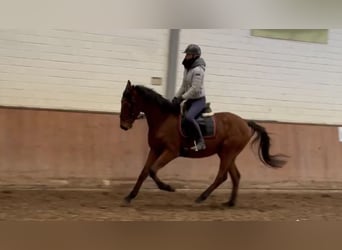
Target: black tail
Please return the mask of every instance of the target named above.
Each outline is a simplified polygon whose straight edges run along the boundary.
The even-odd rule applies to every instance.
[[[260,160],[267,165],[276,168],[282,167],[286,162],[284,159],[280,159],[287,156],[283,155],[270,155],[269,151],[270,149],[270,138],[265,128],[259,125],[252,121],[248,121],[248,125],[254,130],[253,135],[256,131],[257,135],[256,137],[252,142],[252,144],[255,144],[259,139],[259,144],[258,153]]]

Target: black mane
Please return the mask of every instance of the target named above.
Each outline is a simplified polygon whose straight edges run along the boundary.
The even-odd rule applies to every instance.
[[[180,114],[180,109],[179,105],[175,105],[171,102],[158,93],[151,89],[141,85],[136,85],[135,88],[139,94],[141,94],[146,101],[158,106],[159,107],[165,112],[171,113],[176,115]]]

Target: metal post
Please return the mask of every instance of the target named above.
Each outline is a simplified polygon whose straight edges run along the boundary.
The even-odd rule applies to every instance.
[[[178,29],[170,29],[169,36],[169,43],[168,60],[167,71],[166,92],[166,98],[171,100],[175,93],[176,87],[177,66],[178,55],[179,39],[180,30]]]

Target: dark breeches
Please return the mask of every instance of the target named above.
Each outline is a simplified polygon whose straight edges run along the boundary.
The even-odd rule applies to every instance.
[[[195,139],[202,137],[202,136],[198,123],[196,122],[196,118],[205,107],[206,102],[206,98],[204,97],[201,98],[193,100],[191,99],[186,102],[186,104],[189,108],[186,112],[184,117],[187,124],[188,124],[193,127],[197,131],[194,131],[194,135]]]

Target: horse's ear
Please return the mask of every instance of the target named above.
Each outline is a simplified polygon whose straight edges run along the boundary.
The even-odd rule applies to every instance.
[[[126,89],[130,89],[132,86],[130,80],[128,80],[126,87]]]

